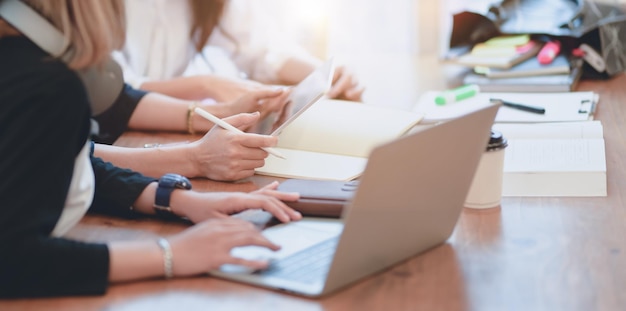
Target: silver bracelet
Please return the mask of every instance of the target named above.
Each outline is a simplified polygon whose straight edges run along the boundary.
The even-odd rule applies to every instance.
[[[173,277],[173,253],[171,249],[171,247],[167,239],[161,237],[157,241],[158,246],[160,247],[163,253],[164,266],[164,270],[165,278],[169,279]]]

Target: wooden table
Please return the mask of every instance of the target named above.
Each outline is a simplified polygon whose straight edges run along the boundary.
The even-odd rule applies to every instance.
[[[105,296],[10,300],[0,301],[0,310],[35,310],[48,309],[73,310],[372,310],[626,310],[626,170],[622,160],[626,155],[626,76],[622,75],[607,81],[583,81],[578,90],[593,90],[600,93],[601,100],[596,116],[604,125],[608,174],[608,197],[597,198],[503,198],[501,208],[485,211],[464,210],[453,234],[447,243],[324,298],[308,299],[209,277],[169,280],[154,280],[134,283],[113,285]],[[149,238],[181,231],[186,225],[148,219],[128,220],[92,215],[86,217],[71,233],[71,237],[91,241],[102,241]],[[401,78],[406,92],[385,95],[391,101],[404,102],[406,107],[415,102],[420,92],[426,89],[445,87],[445,71],[438,71],[427,78],[418,78],[418,72],[433,65],[428,62],[412,62],[408,68],[406,63],[390,63],[384,68],[398,75],[403,67],[408,73]],[[238,183],[223,183],[206,180],[194,180],[195,188],[210,191],[249,191],[267,183],[270,179],[256,176]],[[163,142],[190,139],[180,134],[126,133],[117,144],[138,146],[146,142]]]

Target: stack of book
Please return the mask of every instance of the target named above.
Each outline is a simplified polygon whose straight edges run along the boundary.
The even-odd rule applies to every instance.
[[[456,58],[454,62],[461,65],[471,67],[472,71],[467,74],[464,79],[464,84],[477,84],[483,92],[567,92],[574,89],[582,73],[582,60],[566,56],[557,52],[548,63],[540,63],[538,55],[544,46],[544,42],[532,39],[529,35],[506,36],[496,37],[476,45],[467,53]]]

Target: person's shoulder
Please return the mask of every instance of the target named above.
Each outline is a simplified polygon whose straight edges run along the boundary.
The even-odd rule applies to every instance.
[[[21,109],[21,113],[26,114],[45,115],[51,117],[72,118],[77,119],[89,114],[89,103],[85,87],[77,73],[66,65],[62,60],[51,56],[25,37],[0,38],[0,90],[0,100],[8,111],[14,107],[30,107],[31,109]]]
[[[3,82],[14,84],[12,87],[17,87],[21,85],[25,88],[33,89],[33,86],[48,88],[62,89],[82,87],[82,83],[75,72],[69,68],[62,60],[53,57],[47,54],[33,43],[24,37],[15,37],[13,38],[1,38],[0,51],[0,68],[7,69],[0,72]]]

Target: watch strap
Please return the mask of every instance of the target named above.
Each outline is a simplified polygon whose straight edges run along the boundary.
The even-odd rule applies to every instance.
[[[183,189],[187,190],[191,189],[191,184],[187,178],[183,176],[176,174],[166,174],[159,179],[158,186],[156,190],[155,198],[154,207],[155,212],[159,215],[165,215],[170,216],[174,214],[170,206],[171,194],[175,189]]]

